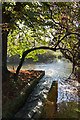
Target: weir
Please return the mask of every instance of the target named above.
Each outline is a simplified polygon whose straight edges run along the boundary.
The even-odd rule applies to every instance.
[[[64,60],[58,59],[58,61],[54,61],[47,64],[43,63],[44,64],[39,64],[33,65],[33,69],[36,70],[43,70],[45,71],[45,75],[39,82],[32,93],[31,94],[23,107],[16,115],[16,118],[19,118],[20,115],[20,118],[29,119],[29,118],[32,119],[39,118],[42,113],[42,109],[44,109],[45,107],[46,104],[47,106],[46,108],[45,111],[46,109],[48,110],[44,113],[47,114],[46,119],[49,115],[49,117],[69,118],[71,117],[73,118],[78,117],[77,112],[73,109],[77,109],[78,103],[78,90],[74,85],[76,84],[77,87],[77,82],[72,80],[70,80],[66,81],[67,75],[68,77],[71,72],[71,63],[66,60]],[[57,93],[56,94],[55,93],[54,86],[53,89],[52,90],[51,85],[53,86],[55,85],[52,85],[53,81],[58,81]],[[23,70],[25,66],[25,69],[32,69],[32,65],[24,66],[22,68]],[[48,91],[51,91],[52,95],[50,99],[50,92]],[[53,112],[48,112],[51,110]],[[69,111],[71,108],[71,112]],[[62,114],[65,113],[65,115]],[[47,109],[49,109],[50,107],[50,110]],[[73,113],[74,110],[74,115]],[[44,119],[44,114],[43,117]],[[55,95],[54,97],[54,93]],[[48,94],[48,98],[47,96]],[[48,93],[49,92],[49,95]],[[56,102],[53,102],[54,101]],[[51,114],[48,114],[49,113]]]

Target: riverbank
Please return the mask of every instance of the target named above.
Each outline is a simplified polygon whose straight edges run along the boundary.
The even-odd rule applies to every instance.
[[[68,113],[69,112],[70,114],[70,111],[66,111],[69,109],[67,108],[74,110],[75,107],[76,111],[75,109],[75,114],[73,113],[74,117],[72,118],[77,117],[76,109],[79,113],[79,110],[77,108],[78,104],[76,104],[78,101],[78,89],[77,82],[78,81],[74,80],[67,79],[71,73],[72,69],[72,64],[66,60],[65,61],[61,59],[57,59],[59,60],[56,62],[52,62],[54,63],[49,62],[48,64],[34,64],[36,65],[31,64],[28,66],[23,66],[24,69],[30,69],[41,70],[45,70],[45,76],[41,79],[32,93],[29,98],[26,102],[26,103],[20,111],[18,111],[18,112],[15,116],[16,119],[31,119],[38,118],[45,103],[47,96],[48,93],[53,81],[58,81],[58,90],[57,109],[58,111],[58,109],[64,113],[64,112],[67,113],[64,117],[62,113],[61,114],[61,115],[64,119]],[[68,118],[71,116],[72,112],[71,113],[69,117],[68,115]],[[58,114],[58,117],[60,117],[60,114]],[[68,107],[64,105],[66,105],[67,103]],[[54,94],[53,92],[52,95]],[[57,113],[56,116],[57,118]],[[75,100],[75,104],[74,102]],[[70,103],[69,105],[68,103]]]
[[[13,73],[15,73],[15,70],[10,70],[12,73],[9,77],[9,81],[3,83],[2,88],[2,102],[3,100],[2,104],[3,102],[2,106],[3,108],[2,115],[4,119],[9,119],[13,118],[14,114],[23,106],[29,95],[33,90],[36,85],[43,76],[44,76],[45,72],[43,71],[26,70],[20,70],[19,77],[18,75],[18,80],[16,81],[14,81],[14,75]]]
[[[65,107],[65,105],[68,103],[64,103],[67,101],[73,103],[71,102],[75,101],[75,103],[77,103],[78,98],[78,88],[74,85],[76,85],[76,80],[74,83],[73,81],[75,80],[70,80],[68,79],[67,81],[67,79],[70,75],[72,71],[72,66],[71,62],[69,62],[66,60],[58,59],[56,62],[56,59],[55,61],[56,57],[52,63],[51,60],[49,63],[33,64],[32,63],[28,65],[28,64],[23,65],[21,69],[28,69],[41,70],[45,71],[45,75],[39,82],[30,96],[23,108],[17,113],[16,117],[17,119],[20,118],[30,119],[37,116],[40,113],[41,109],[43,106],[45,102],[47,93],[48,93],[50,86],[51,88],[52,81],[57,81],[59,82],[58,93],[58,101],[57,99],[58,105],[58,109],[60,106],[60,111],[62,111],[62,109],[66,110],[66,111],[65,113],[70,113],[70,111],[67,112],[67,110]],[[70,108],[73,109],[75,108],[74,103],[69,105],[73,107]],[[78,113],[79,111],[76,106],[76,110],[78,110]],[[61,102],[62,104],[63,107],[61,107]],[[73,117],[76,115],[72,114],[74,115]],[[78,104],[75,104],[77,105],[78,105]]]

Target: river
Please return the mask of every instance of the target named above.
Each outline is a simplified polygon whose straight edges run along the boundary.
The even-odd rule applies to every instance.
[[[77,114],[78,109],[77,106],[78,108],[79,99],[78,94],[78,90],[77,85],[78,87],[78,82],[76,81],[71,80],[67,80],[71,72],[72,68],[72,64],[69,61],[65,60],[57,59],[53,61],[50,61],[46,64],[44,63],[28,64],[24,63],[21,69],[39,70],[43,70],[45,71],[45,75],[40,81],[34,89],[32,93],[31,94],[23,107],[15,116],[17,118],[24,118],[25,120],[29,118],[38,118],[38,117],[41,112],[41,110],[45,102],[47,95],[48,92],[51,86],[53,80],[54,81],[58,81],[58,92],[57,105],[57,109],[56,113],[58,114],[58,117],[61,117],[62,114],[62,118],[70,118],[68,117],[74,118],[78,118],[78,112]],[[75,112],[73,112],[74,108],[76,109]],[[64,111],[66,114],[63,115]],[[10,69],[10,66],[7,67]],[[70,116],[69,113],[69,112],[71,112]]]

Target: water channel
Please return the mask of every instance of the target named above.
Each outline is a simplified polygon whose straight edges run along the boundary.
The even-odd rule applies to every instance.
[[[72,65],[69,61],[65,60],[57,59],[58,60],[50,61],[46,64],[46,63],[27,64],[25,62],[21,69],[39,70],[43,70],[45,71],[45,75],[40,81],[34,89],[30,96],[29,97],[25,104],[15,116],[15,118],[23,118],[25,120],[33,118],[33,119],[38,118],[41,112],[41,110],[44,104],[49,90],[53,81],[58,81],[58,92],[57,105],[57,109],[56,114],[58,118],[78,118],[78,111],[79,113],[78,106],[79,101],[78,92],[78,82],[76,81],[71,80],[71,79],[67,81],[67,79],[71,72]],[[10,66],[7,67],[10,69]]]

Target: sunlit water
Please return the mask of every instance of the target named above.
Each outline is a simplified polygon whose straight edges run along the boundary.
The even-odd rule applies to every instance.
[[[33,70],[31,69],[38,70],[43,70],[45,71],[45,75],[40,81],[37,85],[35,89],[33,90],[32,94],[31,94],[26,102],[26,103],[22,109],[14,116],[18,118],[23,118],[25,119],[30,118],[34,118],[38,117],[38,116],[41,111],[41,109],[45,102],[45,100],[47,96],[47,94],[51,86],[53,80],[54,81],[58,81],[58,95],[57,102],[58,106],[57,107],[57,111],[58,111],[62,110],[62,106],[61,106],[63,102],[64,102],[66,106],[67,106],[69,102],[75,102],[77,104],[79,100],[78,95],[78,91],[77,87],[74,86],[78,86],[78,83],[76,82],[70,81],[72,80],[66,81],[66,80],[69,76],[71,72],[72,68],[72,64],[66,60],[64,61],[63,61],[59,59],[58,60],[57,62],[53,62],[46,64],[45,63],[41,64],[34,64],[36,65],[32,64],[24,64],[22,67],[22,69],[29,69]],[[64,109],[64,106],[63,107]]]

